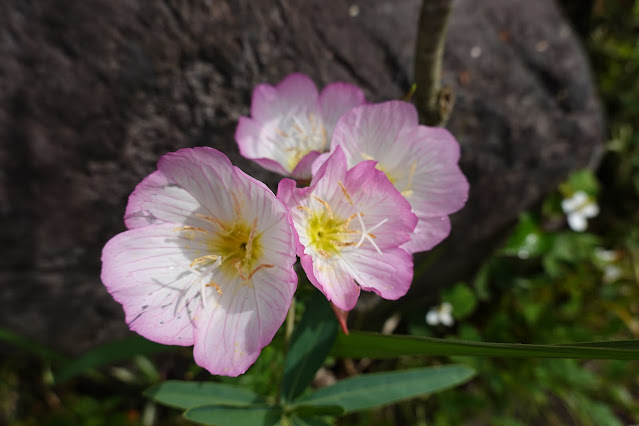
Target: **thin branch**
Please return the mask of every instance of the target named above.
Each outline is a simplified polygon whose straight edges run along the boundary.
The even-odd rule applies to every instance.
[[[419,114],[421,123],[432,126],[441,126],[445,124],[451,112],[454,101],[454,96],[452,91],[449,87],[441,88],[441,72],[446,30],[451,9],[452,0],[423,0],[418,29],[414,71],[416,86],[415,101]]]

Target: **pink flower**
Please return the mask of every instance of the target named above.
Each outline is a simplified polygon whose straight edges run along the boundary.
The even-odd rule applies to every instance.
[[[361,163],[349,170],[343,153],[339,146],[313,178],[310,187],[297,189],[293,180],[284,179],[280,182],[277,194],[289,207],[298,239],[297,252],[309,280],[319,289],[339,308],[346,311],[352,309],[356,303],[361,289],[374,292],[386,299],[397,299],[406,293],[412,280],[413,272],[412,256],[399,247],[408,241],[417,221],[408,203],[393,186],[382,172],[375,169],[375,163],[370,161]]]
[[[211,148],[193,148],[167,154],[160,159],[157,170],[142,181],[130,197],[125,217],[128,230],[112,238],[103,249],[102,280],[113,297],[123,305],[129,327],[146,338],[164,344],[194,346],[194,360],[213,374],[234,376],[244,373],[271,340],[285,318],[296,288],[297,277],[292,267],[296,260],[293,228],[290,217],[284,204],[264,185],[233,166],[225,155]]]
[[[242,155],[255,161],[268,170],[297,179],[311,179],[311,165],[320,153],[328,151],[333,128],[342,114],[354,107],[365,103],[364,93],[355,86],[344,83],[334,83],[326,86],[319,96],[314,82],[305,75],[296,73],[288,76],[275,87],[264,84],[257,86],[253,93],[251,108],[251,117],[240,117],[235,137]]]
[[[446,129],[419,125],[417,111],[413,105],[402,101],[390,101],[384,103],[360,106],[344,114],[335,127],[331,145],[331,151],[341,146],[350,168],[365,160],[377,160],[377,168],[382,171],[408,201],[419,220],[411,239],[401,247],[412,253],[431,249],[447,237],[450,231],[450,222],[448,215],[457,211],[465,204],[468,196],[468,182],[458,166],[460,151],[459,145],[455,139]],[[316,171],[330,154],[323,154],[313,166]]]

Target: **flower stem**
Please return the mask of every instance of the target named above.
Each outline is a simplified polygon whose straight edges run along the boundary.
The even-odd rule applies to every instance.
[[[433,126],[444,126],[451,112],[454,102],[454,94],[449,87],[441,88],[441,72],[445,38],[445,34],[451,9],[452,0],[423,0],[418,29],[414,71],[416,86],[415,101],[422,124]]]
[[[293,297],[287,316],[286,320],[285,339],[285,344],[288,349],[291,336],[294,328],[295,320],[295,313],[296,301],[295,297]]]

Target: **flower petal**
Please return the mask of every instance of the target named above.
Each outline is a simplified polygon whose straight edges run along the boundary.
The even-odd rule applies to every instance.
[[[261,85],[254,90],[251,106],[251,115],[258,123],[265,124],[270,121],[289,114],[301,108],[309,110],[316,113],[319,112],[318,93],[316,85],[308,76],[298,73],[292,73],[280,82],[277,86]]]
[[[362,90],[352,84],[337,82],[328,85],[324,88],[319,97],[324,125],[329,139],[337,122],[342,115],[354,107],[362,105],[366,103],[365,96]]]
[[[311,182],[312,191],[314,196],[327,200],[332,198],[336,191],[340,191],[340,189],[336,182],[344,182],[346,177],[347,167],[346,159],[341,148],[338,146],[327,160],[320,168],[314,176]]]
[[[331,145],[331,149],[341,146],[349,162],[349,166],[353,166],[361,161],[373,158],[378,160],[389,154],[389,143],[396,141],[403,127],[418,126],[418,117],[415,107],[407,102],[397,101],[390,101],[379,104],[365,105],[351,109],[340,118],[334,130]]]
[[[191,258],[197,257],[197,253],[206,249],[177,231],[174,224],[162,224],[129,230],[114,237],[105,245],[102,256],[103,267],[101,277],[103,282],[116,301],[122,303],[126,316],[126,321],[132,330],[151,340],[164,344],[177,345],[193,345],[193,327],[191,323],[191,315],[202,301],[198,299],[194,300],[194,293],[188,291],[195,277],[182,265],[188,265]]]
[[[349,263],[352,268],[357,271],[358,278],[356,278],[359,285],[363,290],[372,291],[386,299],[395,300],[405,295],[411,284],[413,276],[413,263],[412,256],[405,251],[399,248],[385,250],[382,255],[370,250],[356,250],[344,255],[344,261]]]
[[[410,204],[395,188],[383,172],[376,169],[374,161],[366,161],[356,165],[348,171],[344,181],[344,186],[358,211],[365,212],[362,219],[368,230],[385,220],[384,225],[374,231],[376,245],[383,250],[387,247],[396,247],[408,241],[417,223],[417,217],[412,213]],[[392,210],[389,210],[388,206],[392,206]]]
[[[295,287],[296,278],[288,270],[272,268],[259,270],[250,282],[242,282],[238,276],[235,282],[226,284],[234,289],[224,292],[218,299],[210,314],[197,319],[195,335],[194,357],[197,364],[204,367],[213,374],[221,374],[231,376],[242,374],[253,364],[264,346],[270,343],[273,337],[283,322],[290,306]]]
[[[446,216],[434,216],[436,217],[421,216],[417,212],[418,221],[414,231],[410,236],[410,240],[402,245],[401,248],[411,253],[426,251],[431,249],[445,239],[449,235],[451,228],[450,219]]]
[[[312,275],[315,280],[314,284],[319,290],[323,292],[329,301],[333,302],[336,306],[345,311],[353,309],[359,297],[360,289],[353,279],[350,272],[345,269],[345,265],[343,261],[335,257],[329,259],[317,258],[313,259],[311,273],[309,273],[309,267],[308,262],[301,262],[309,279]]]
[[[458,211],[467,201],[469,186],[468,182],[457,164],[460,155],[458,143],[446,129],[418,126],[407,130],[400,135],[401,143],[405,143],[407,155],[395,164],[389,164],[386,159],[380,160],[383,169],[393,176],[400,177],[395,183],[396,188],[407,197],[414,211],[430,215],[443,214],[448,214]]]
[[[233,219],[235,212],[231,191],[235,169],[226,156],[213,148],[199,147],[200,148],[184,149],[164,155],[158,163],[158,171],[154,172],[140,183],[130,197],[125,216],[125,222],[129,228],[136,228],[159,222],[166,222],[198,226],[201,222],[196,215],[212,216],[224,221]]]
[[[156,171],[145,178],[136,188],[129,198],[124,218],[127,228],[134,229],[152,224],[165,222],[176,223],[184,223],[186,217],[191,216],[202,207],[185,189],[171,184],[161,172]]]
[[[587,221],[586,217],[577,211],[578,212],[569,213],[567,216],[567,220],[569,225],[572,230],[578,232],[584,232],[587,228]]]

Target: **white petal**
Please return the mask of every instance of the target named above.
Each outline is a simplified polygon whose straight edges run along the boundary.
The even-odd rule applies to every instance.
[[[568,223],[571,229],[575,231],[580,232],[587,230],[587,221],[585,217],[579,212],[570,213],[567,217]]]
[[[596,217],[599,213],[599,207],[596,203],[592,202],[590,202],[584,206],[583,207],[580,211],[582,215],[583,215],[587,218],[591,218]]]
[[[434,326],[438,324],[439,324],[439,313],[437,309],[438,308],[431,308],[426,315],[426,321],[429,325]]]
[[[439,317],[440,322],[444,325],[449,327],[453,325],[454,324],[454,320],[452,315],[448,312],[441,311]]]

